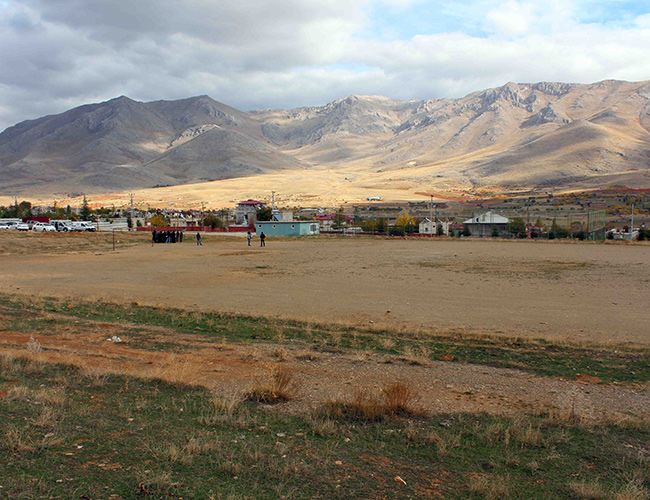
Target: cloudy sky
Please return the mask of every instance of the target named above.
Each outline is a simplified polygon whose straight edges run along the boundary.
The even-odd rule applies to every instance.
[[[509,82],[565,81],[586,83],[605,79],[650,80],[650,5],[649,1],[607,0],[263,0],[0,0],[0,131],[16,122],[123,95],[139,100],[173,99],[204,94],[241,109],[317,105],[352,94],[379,94],[398,99],[452,97]]]

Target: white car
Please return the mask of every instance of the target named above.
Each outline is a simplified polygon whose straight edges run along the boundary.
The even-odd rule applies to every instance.
[[[24,222],[16,225],[16,230],[21,231],[28,231],[32,228],[31,227],[28,223],[24,223]]]
[[[56,228],[53,226],[49,224],[41,222],[37,222],[32,225],[32,230],[36,232],[56,232]]]

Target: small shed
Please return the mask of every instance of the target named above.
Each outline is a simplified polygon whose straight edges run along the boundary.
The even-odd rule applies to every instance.
[[[319,224],[315,221],[291,221],[287,222],[273,221],[257,221],[255,224],[257,236],[263,231],[267,236],[286,236],[309,235],[319,234]]]

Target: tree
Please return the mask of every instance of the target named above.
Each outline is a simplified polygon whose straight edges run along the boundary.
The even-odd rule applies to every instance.
[[[215,228],[219,227],[219,228],[223,226],[223,224],[222,220],[218,217],[212,214],[210,214],[203,218],[202,225],[204,226],[208,226],[214,229]]]
[[[151,226],[156,227],[165,227],[169,225],[169,221],[162,215],[158,214],[156,215],[150,219]]]
[[[407,232],[412,232],[413,227],[416,227],[414,219],[407,213],[404,213],[397,217],[396,223],[396,227],[400,229],[402,233]]]
[[[337,230],[342,228],[345,224],[347,221],[347,219],[343,212],[341,208],[334,216],[333,221],[332,228]]]
[[[257,214],[257,220],[262,221],[270,221],[272,218],[272,208],[267,206],[263,206],[259,208],[258,208],[256,212]]]
[[[468,228],[470,227],[465,226],[461,233],[463,237],[470,237],[471,235],[472,234],[470,229]]]
[[[498,238],[499,236],[499,231],[497,227],[493,227],[492,229],[491,236],[493,238]]]
[[[437,222],[436,227],[436,232],[437,236],[443,236],[444,234],[444,230],[442,224],[439,222]]]
[[[520,238],[525,237],[526,231],[526,225],[523,219],[519,217],[515,217],[511,222],[509,228],[510,233]]]
[[[80,213],[80,217],[82,221],[86,221],[90,219],[91,211],[88,205],[87,199],[85,195],[84,195],[81,209]]]

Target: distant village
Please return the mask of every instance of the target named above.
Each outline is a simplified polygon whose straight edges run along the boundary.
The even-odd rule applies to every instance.
[[[42,231],[125,231],[252,232],[269,236],[292,236],[326,234],[352,236],[365,235],[411,237],[506,238],[602,240],[608,239],[637,240],[650,239],[650,230],[646,228],[650,207],[644,192],[643,198],[635,199],[626,215],[625,206],[563,199],[561,204],[552,199],[545,205],[533,198],[506,209],[507,201],[481,200],[460,207],[438,202],[380,203],[380,197],[366,199],[368,203],[332,208],[276,208],[275,203],[252,199],[242,200],[230,209],[211,210],[204,207],[200,209],[152,208],[143,209],[134,205],[117,208],[91,208],[85,197],[81,207],[34,206],[28,201],[17,202],[7,207],[0,207],[0,230],[7,229]]]

